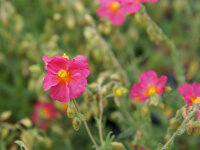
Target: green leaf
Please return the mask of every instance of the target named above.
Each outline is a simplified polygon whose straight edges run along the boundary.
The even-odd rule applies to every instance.
[[[126,138],[133,135],[135,131],[135,129],[131,127],[132,128],[129,128],[124,131],[119,135],[118,140],[120,140],[124,138]]]
[[[174,146],[174,141],[172,141],[169,146],[168,146],[166,150],[172,150]]]
[[[163,146],[163,144],[159,143],[157,149],[155,150],[161,150],[161,149]]]
[[[28,150],[28,149],[22,141],[18,140],[17,139],[14,143],[18,145],[20,148],[20,150]]]

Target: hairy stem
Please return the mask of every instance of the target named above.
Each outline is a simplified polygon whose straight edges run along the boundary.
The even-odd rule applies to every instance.
[[[171,58],[173,62],[175,67],[174,66],[174,71],[176,78],[177,79],[179,84],[180,84],[184,83],[185,79],[184,74],[184,70],[180,55],[180,53],[178,52],[176,47],[173,41],[169,39],[169,38],[163,31],[152,19],[148,14],[144,5],[142,5],[141,4],[142,12],[148,19],[148,20],[152,25],[158,32],[163,38],[165,42],[169,45],[171,53]]]
[[[87,132],[92,142],[95,146],[97,149],[98,146],[92,134],[91,133],[90,129],[89,128],[85,117],[84,116],[83,122]],[[73,98],[73,102],[76,109],[79,114],[80,112],[79,108],[75,100]]]
[[[184,127],[182,126],[185,126],[186,122],[190,119],[191,119],[191,118],[197,111],[196,107],[193,111],[191,111],[181,124],[180,126],[176,131],[176,133],[175,131],[171,137],[167,142],[161,149],[162,150],[166,150],[169,146],[174,140],[176,136],[178,136],[180,129]]]
[[[101,97],[99,104],[100,110],[100,114],[98,122],[99,126],[99,134],[101,143],[102,145],[104,141],[103,140],[103,136],[102,125],[103,111],[104,111],[103,104],[103,100]]]

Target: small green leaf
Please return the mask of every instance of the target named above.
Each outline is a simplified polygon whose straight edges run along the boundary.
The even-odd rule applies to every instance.
[[[166,150],[172,150],[174,146],[174,141],[172,141],[169,146],[168,146]]]
[[[28,150],[28,149],[22,141],[18,140],[17,139],[14,143],[18,145],[20,148],[20,150]]]
[[[126,138],[133,135],[135,131],[135,129],[131,127],[132,128],[129,128],[124,131],[119,135],[118,140],[125,138]]]
[[[161,150],[161,149],[163,146],[163,144],[159,143],[157,149],[157,150]]]

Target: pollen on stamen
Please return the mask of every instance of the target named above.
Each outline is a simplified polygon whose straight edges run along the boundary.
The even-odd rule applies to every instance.
[[[145,95],[147,95],[148,96],[156,94],[158,90],[153,86],[151,86],[146,90]]]
[[[117,13],[120,9],[120,3],[116,2],[112,2],[114,3],[111,3],[109,9],[113,12]]]
[[[68,55],[67,56],[65,52],[62,57],[63,57],[69,60],[69,56]]]
[[[71,72],[63,69],[61,69],[58,73],[57,81],[58,79],[60,82],[61,83],[64,85],[66,82],[69,83],[72,81],[71,74]]]

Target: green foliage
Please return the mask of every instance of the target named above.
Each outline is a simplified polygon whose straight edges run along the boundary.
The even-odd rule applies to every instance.
[[[126,22],[122,26],[116,27],[112,26],[108,20],[99,18],[96,14],[98,6],[98,0],[36,0],[32,1],[24,0],[0,0],[0,150],[8,150],[17,149],[15,142],[20,146],[25,144],[29,150],[88,150],[92,149],[92,144],[83,124],[80,126],[79,122],[86,118],[90,129],[101,150],[110,150],[113,142],[121,142],[124,149],[134,149],[135,146],[141,146],[154,150],[161,150],[166,141],[176,132],[178,137],[171,144],[168,148],[176,150],[196,150],[200,147],[199,134],[193,134],[189,136],[184,134],[187,128],[186,124],[177,129],[184,119],[182,109],[185,103],[176,89],[181,83],[186,82],[200,81],[199,61],[200,51],[199,35],[200,19],[200,2],[197,0],[161,0],[157,3],[151,3],[145,4],[137,14],[126,16]],[[61,114],[50,123],[48,131],[42,131],[36,126],[30,123],[36,101],[53,101],[49,96],[49,92],[44,92],[42,86],[44,76],[46,72],[44,69],[43,55],[49,57],[57,55],[63,55],[63,53],[69,55],[70,59],[79,54],[86,56],[89,60],[90,75],[88,79],[88,85],[83,95],[76,100],[79,105],[81,113],[76,113],[74,109],[68,109],[68,118],[66,112],[62,113],[62,104],[54,102]],[[138,78],[139,74],[146,70],[156,70],[159,76],[164,74],[168,76],[168,80],[167,84],[172,88],[171,92],[158,97],[151,97],[152,105],[137,103],[129,98],[129,91],[132,84],[138,82]],[[99,138],[99,126],[98,121],[101,121],[103,141]],[[103,106],[102,120],[98,119]],[[75,120],[73,124],[73,117],[77,117],[81,120]],[[73,127],[74,124],[75,129],[80,129],[75,133]],[[195,133],[198,133],[197,127],[195,125]],[[170,124],[172,118],[174,121],[171,127]]]

